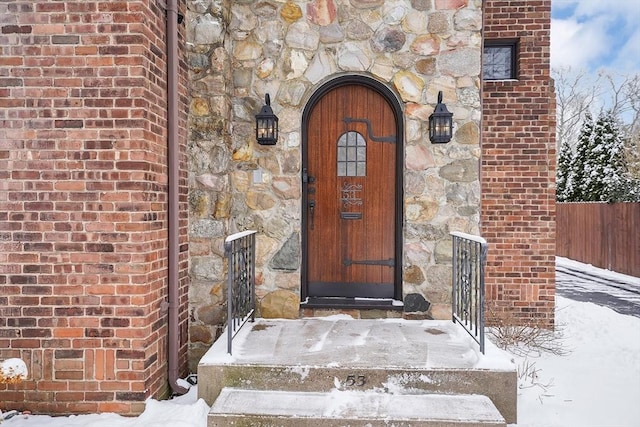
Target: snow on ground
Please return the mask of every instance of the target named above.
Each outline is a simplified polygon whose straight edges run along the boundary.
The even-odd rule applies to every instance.
[[[640,335],[640,318],[619,314],[608,308],[601,307],[594,304],[557,297],[556,322],[563,336],[563,345],[568,354],[562,356],[543,354],[538,357],[515,357],[520,372],[523,372],[518,398],[518,427],[640,427]],[[523,374],[529,362],[529,375]]]
[[[210,407],[201,399],[197,399],[197,387],[192,387],[187,394],[168,401],[159,401],[152,399],[147,399],[145,411],[139,417],[125,417],[112,413],[81,415],[65,417],[54,417],[42,415],[16,415],[3,421],[2,416],[9,413],[0,414],[0,426],[5,427],[207,427],[206,417]]]
[[[547,354],[523,356],[517,355],[513,356],[521,374],[518,402],[518,427],[640,427],[640,325],[640,318],[619,314],[609,309],[594,304],[557,297],[556,323],[561,334],[565,355]],[[63,417],[36,416],[18,414],[2,422],[4,414],[0,414],[0,425],[6,427],[206,427],[206,415],[209,408],[203,400],[197,398],[196,387],[192,387],[186,395],[167,401],[147,400],[145,412],[136,418],[128,418],[113,414],[98,414]],[[594,267],[582,265],[584,269],[594,273]]]

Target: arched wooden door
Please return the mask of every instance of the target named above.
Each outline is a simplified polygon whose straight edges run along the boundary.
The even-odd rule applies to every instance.
[[[399,133],[395,111],[385,97],[375,88],[362,84],[348,83],[329,89],[314,104],[306,116],[303,163],[303,255],[304,259],[302,296],[312,303],[350,305],[363,300],[400,298],[399,270],[398,226],[400,206],[398,195],[398,154]]]

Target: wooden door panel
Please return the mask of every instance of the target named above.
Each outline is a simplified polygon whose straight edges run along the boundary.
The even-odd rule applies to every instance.
[[[307,172],[310,177],[305,184],[308,205],[306,218],[307,248],[307,278],[310,295],[335,296],[392,297],[396,265],[395,255],[396,187],[396,125],[393,112],[384,98],[372,89],[356,84],[336,88],[327,93],[315,106],[309,117],[307,135]],[[355,176],[340,176],[339,170],[357,170],[363,163],[356,153],[363,153],[363,146],[354,144],[364,144],[366,173]],[[340,159],[343,165],[339,168],[338,146],[347,143]]]

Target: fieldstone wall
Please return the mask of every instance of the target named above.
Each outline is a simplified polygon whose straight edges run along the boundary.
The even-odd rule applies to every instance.
[[[189,152],[190,160],[189,186],[191,283],[190,300],[191,325],[190,330],[191,360],[195,363],[216,337],[223,322],[224,259],[222,241],[227,234],[246,229],[258,229],[257,291],[259,299],[278,289],[289,300],[291,293],[299,295],[301,251],[301,118],[306,101],[320,84],[335,76],[347,73],[365,75],[385,83],[397,94],[405,113],[404,295],[411,295],[409,306],[438,318],[449,318],[451,242],[448,233],[453,230],[479,234],[479,186],[480,62],[482,13],[482,0],[316,0],[310,1],[188,0],[187,26],[191,92]],[[445,104],[454,113],[455,135],[450,144],[432,145],[427,138],[428,119],[436,103],[438,91],[443,91]],[[254,117],[263,103],[265,92],[271,95],[273,109],[280,119],[280,139],[276,146],[263,147],[255,144]]]

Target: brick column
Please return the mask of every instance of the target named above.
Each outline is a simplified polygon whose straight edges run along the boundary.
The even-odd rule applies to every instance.
[[[555,98],[553,84],[550,74],[550,36],[551,0],[519,2],[487,0],[485,4],[485,39],[518,39],[518,80],[485,81],[483,85],[482,184],[482,234],[490,243],[487,270],[487,297],[490,302],[489,322],[508,321],[523,323],[536,323],[549,328],[554,325],[555,266]]]
[[[29,380],[19,385],[0,385],[0,409],[29,409],[33,411],[68,413],[115,411],[123,414],[141,412],[146,397],[166,395],[166,349],[167,315],[161,303],[166,298],[167,252],[166,81],[165,14],[156,1],[6,1],[0,7],[0,358],[21,357],[30,369]],[[181,257],[181,287],[186,305],[186,218],[181,224],[184,247]],[[186,312],[182,317],[182,354],[186,353]],[[182,173],[182,189],[186,195],[186,175]],[[183,142],[186,118],[181,116]]]

